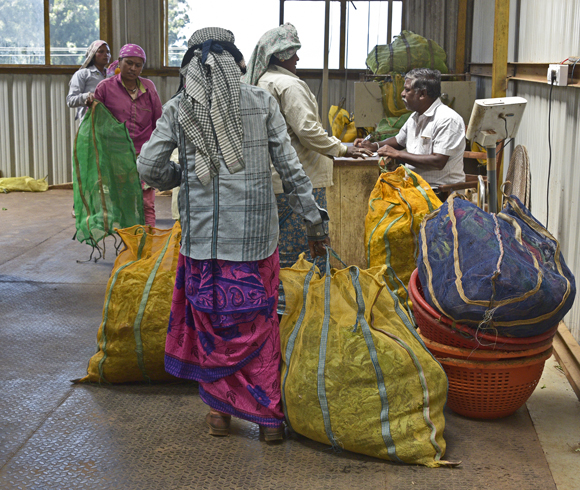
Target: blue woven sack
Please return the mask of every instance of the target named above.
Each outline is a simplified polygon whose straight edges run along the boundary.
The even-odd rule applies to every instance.
[[[438,209],[424,218],[420,234],[420,253],[417,260],[418,274],[427,301],[431,306],[456,322],[479,329],[484,332],[502,336],[525,337],[539,335],[557,326],[572,306],[576,292],[575,281],[562,256],[559,243],[541,223],[537,221],[515,196],[507,197],[507,205],[498,215],[490,214],[455,193]]]

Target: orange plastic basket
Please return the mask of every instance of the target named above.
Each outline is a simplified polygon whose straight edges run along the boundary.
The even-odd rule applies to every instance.
[[[437,358],[450,358],[493,362],[508,359],[518,359],[535,356],[542,353],[551,348],[552,344],[552,339],[548,340],[536,345],[530,349],[513,351],[468,349],[451,346],[439,343],[427,338],[423,334],[422,329],[418,329],[418,332],[429,351]]]
[[[504,351],[527,350],[542,346],[547,341],[552,340],[557,330],[557,326],[542,334],[532,337],[520,338],[504,337],[481,332],[476,332],[473,328],[457,323],[438,312],[425,300],[422,287],[418,278],[418,272],[416,268],[411,276],[408,288],[413,307],[413,311],[417,324],[420,328],[423,336],[438,343],[459,348]]]
[[[545,362],[552,355],[552,347],[542,353],[528,358],[493,362],[444,358],[439,360],[448,376],[449,384],[448,399],[447,403],[450,409],[457,413],[471,418],[488,419],[504,417],[513,413],[525,403],[535,389],[542,374]]]

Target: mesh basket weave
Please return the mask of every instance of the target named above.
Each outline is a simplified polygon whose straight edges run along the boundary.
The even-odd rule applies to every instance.
[[[444,368],[449,380],[448,404],[449,408],[458,414],[473,418],[490,419],[504,417],[512,414],[525,403],[535,389],[542,374],[545,362],[552,355],[552,347],[543,353],[524,359],[499,361],[490,363],[485,361],[470,361],[459,359],[438,359]]]

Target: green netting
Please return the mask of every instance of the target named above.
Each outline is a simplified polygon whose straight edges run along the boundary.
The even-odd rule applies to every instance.
[[[89,110],[83,119],[75,140],[73,163],[74,206],[76,217],[77,240],[95,246],[105,237],[114,233],[115,228],[121,229],[144,223],[143,198],[140,180],[136,167],[136,155],[133,143],[124,123],[120,123],[103,104],[96,102]]]
[[[403,30],[390,45],[377,45],[369,54],[366,61],[368,68],[375,74],[402,73],[406,73],[415,68],[430,68],[439,70],[443,74],[449,73],[446,63],[446,54],[442,47],[436,43],[410,31]]]
[[[387,117],[382,119],[378,124],[376,130],[372,134],[370,138],[371,142],[377,142],[391,137],[396,136],[411,114],[411,112],[408,112],[398,117]]]

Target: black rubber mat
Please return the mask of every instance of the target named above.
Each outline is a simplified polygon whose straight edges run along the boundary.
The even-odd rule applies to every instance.
[[[114,251],[100,262],[76,263],[88,257],[88,247],[72,241],[74,221],[70,216],[73,191],[53,190],[45,193],[0,195],[0,253],[0,488],[51,490],[96,489],[338,489],[555,490],[555,486],[525,406],[510,417],[494,421],[469,420],[447,411],[447,459],[463,462],[458,468],[430,468],[399,465],[347,452],[335,453],[328,447],[293,434],[280,445],[270,446],[260,440],[257,425],[233,419],[231,436],[219,439],[209,436],[203,420],[208,408],[200,401],[195,383],[152,385],[72,385],[69,380],[84,376],[89,358],[95,351],[97,330],[100,323],[106,284],[114,259]],[[170,197],[157,197],[161,226],[170,227]]]

